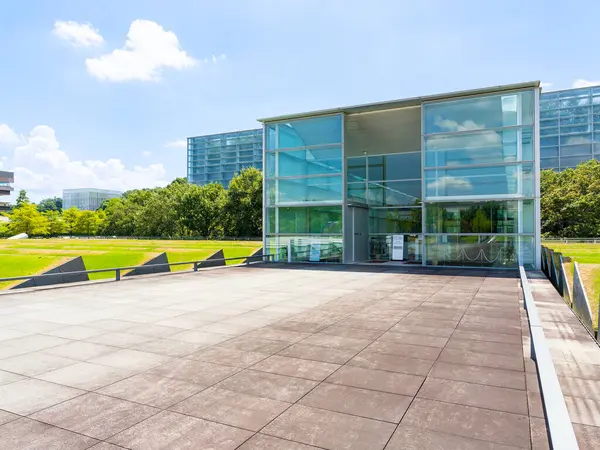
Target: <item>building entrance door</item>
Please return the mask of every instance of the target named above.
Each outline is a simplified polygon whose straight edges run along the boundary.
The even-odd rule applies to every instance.
[[[368,251],[369,229],[368,230],[369,211],[367,207],[352,206],[351,209],[353,243],[352,252],[352,262],[363,262],[368,260]]]

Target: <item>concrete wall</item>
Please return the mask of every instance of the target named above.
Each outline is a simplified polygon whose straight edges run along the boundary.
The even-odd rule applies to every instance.
[[[88,274],[80,274],[70,275],[69,272],[85,271],[86,268],[81,255],[44,273],[45,274],[57,274],[56,276],[48,277],[34,277],[10,289],[15,289],[36,287],[67,283],[79,282],[84,281],[89,281]]]
[[[135,269],[129,272],[124,275],[126,277],[131,276],[152,274],[159,273],[165,273],[170,272],[170,266],[164,266],[152,267],[158,264],[164,264],[168,263],[168,260],[166,252],[164,252],[144,263],[142,267]]]

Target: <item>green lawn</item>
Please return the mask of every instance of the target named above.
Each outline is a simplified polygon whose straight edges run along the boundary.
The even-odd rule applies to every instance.
[[[165,251],[169,262],[180,262],[202,260],[223,248],[225,258],[248,256],[263,245],[257,241],[197,241],[100,239],[96,240],[72,239],[51,239],[7,240],[0,240],[0,278],[35,274],[43,272],[71,258],[82,256],[87,270],[139,265]],[[90,279],[114,278],[114,271],[105,273],[90,274]],[[172,266],[171,271],[191,269],[191,265]],[[7,283],[0,283],[0,290],[8,287]],[[240,263],[241,261],[229,261],[228,264]]]
[[[598,328],[598,311],[600,299],[600,244],[586,243],[563,243],[547,241],[541,243],[546,247],[562,254],[566,273],[572,293],[574,266],[574,262],[577,262],[579,266],[583,283],[585,287],[594,320],[594,326]]]

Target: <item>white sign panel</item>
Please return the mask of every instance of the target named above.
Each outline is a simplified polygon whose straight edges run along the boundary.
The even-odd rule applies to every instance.
[[[319,262],[320,260],[320,244],[311,244],[309,260],[312,262]]]
[[[392,235],[392,260],[404,260],[404,235]]]

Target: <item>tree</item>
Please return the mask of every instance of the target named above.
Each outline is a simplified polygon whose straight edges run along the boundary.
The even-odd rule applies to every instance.
[[[84,210],[80,213],[76,219],[74,231],[76,234],[90,236],[94,235],[97,233],[100,223],[97,215],[95,211]]]
[[[64,225],[64,231],[70,235],[76,232],[76,225],[80,215],[81,211],[75,207],[72,207],[66,210],[63,210],[62,217]]]
[[[15,208],[9,216],[10,220],[8,228],[11,234],[14,235],[22,233],[25,233],[29,236],[39,236],[47,234],[49,226],[48,219],[40,214],[37,210],[35,205],[30,203],[22,203],[20,207]]]
[[[107,203],[104,211],[106,215],[102,232],[105,235],[114,236],[131,236],[135,235],[136,221],[137,216],[141,207],[131,202],[126,198],[112,198]]]
[[[19,194],[16,200],[16,207],[18,208],[26,204],[30,203],[28,196],[26,191],[22,189],[22,190],[19,191]]]
[[[47,198],[42,200],[37,206],[38,211],[42,212],[51,211],[55,211],[62,212],[62,198],[58,197],[54,197],[52,198]]]
[[[222,237],[224,232],[223,223],[223,209],[226,199],[226,192],[222,185],[217,183],[211,183],[204,186],[194,186],[185,193],[181,201],[178,205],[178,212],[184,225],[194,234],[205,237]]]
[[[542,172],[540,181],[541,193],[541,225],[543,235],[551,237],[595,237],[600,235],[600,162],[591,160],[580,164],[574,169],[568,169],[561,172],[547,171]]]
[[[43,216],[47,219],[48,223],[48,234],[55,236],[63,234],[65,231],[65,225],[62,217],[58,211],[50,210],[43,213],[42,212]]]
[[[243,170],[231,180],[227,193],[227,197],[224,209],[227,220],[227,231],[230,236],[260,236],[262,233],[262,173],[257,169],[253,167],[243,169]]]

